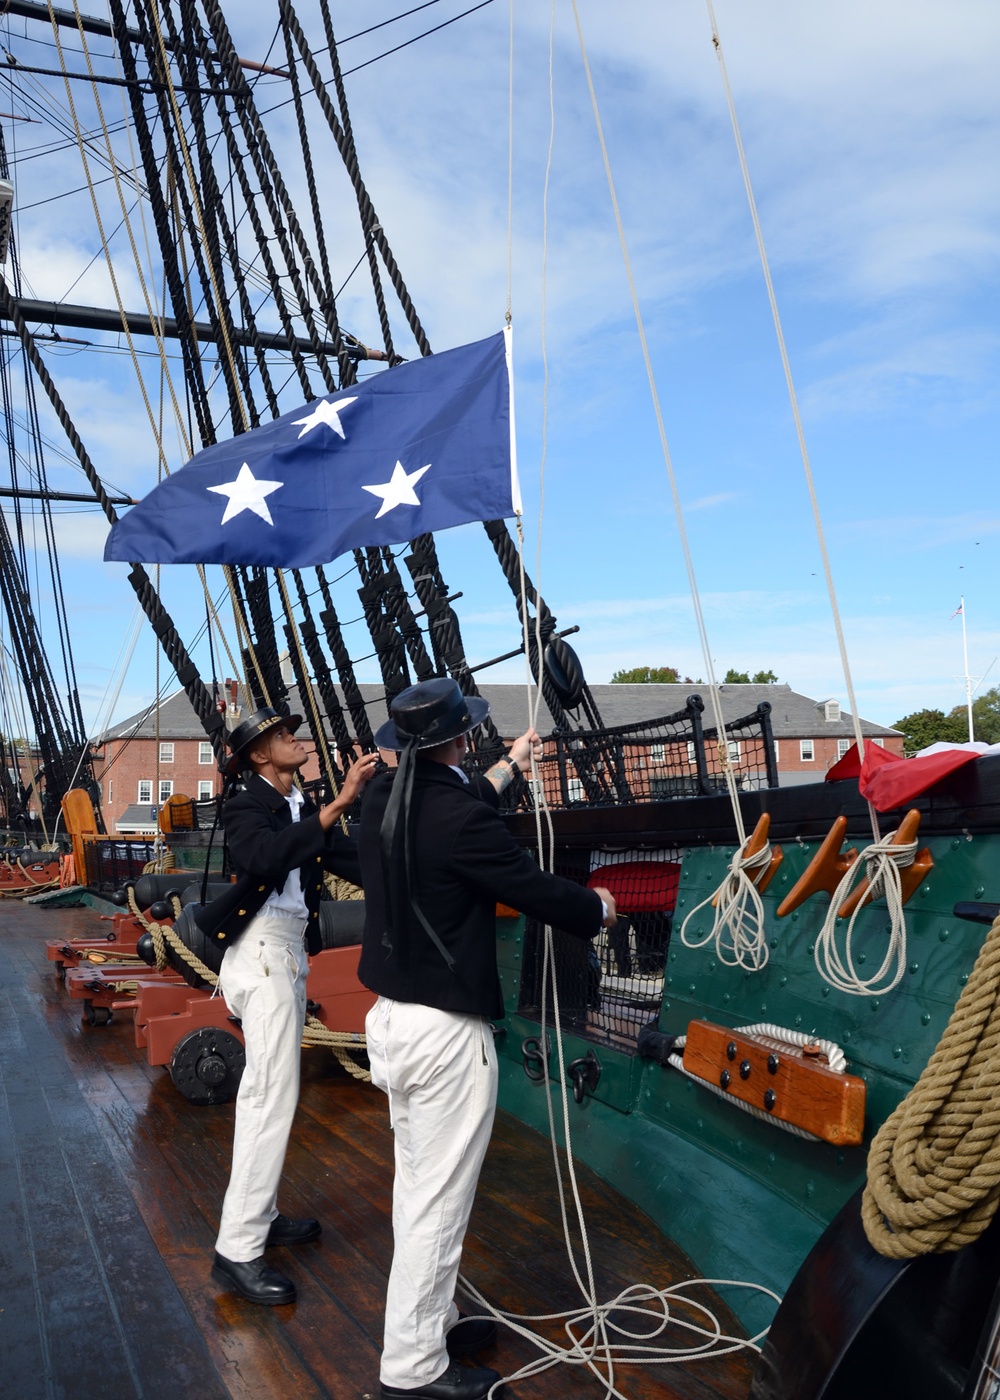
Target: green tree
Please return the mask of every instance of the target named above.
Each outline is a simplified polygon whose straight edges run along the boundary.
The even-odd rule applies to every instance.
[[[752,678],[748,672],[731,669],[726,672],[722,684],[763,684],[776,683],[778,679],[777,675],[771,670],[761,670],[754,673]]]
[[[645,666],[640,666],[629,669],[625,669],[615,672],[611,679],[611,683],[676,683],[680,681],[680,675],[678,670],[670,666],[653,667]]]
[[[959,707],[946,716],[941,709],[924,709],[910,714],[895,722],[892,727],[902,732],[904,736],[904,753],[910,755],[936,742],[963,742],[968,738],[965,708]],[[997,716],[1000,721],[1000,711]]]
[[[1000,685],[987,691],[973,702],[973,722],[974,738],[979,741],[991,744],[1000,742]],[[961,730],[960,741],[966,741],[968,737],[968,723],[967,708],[963,705],[954,708],[948,716]]]

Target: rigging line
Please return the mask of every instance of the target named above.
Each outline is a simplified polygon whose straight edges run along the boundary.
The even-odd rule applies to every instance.
[[[493,2],[493,0],[481,0],[479,3],[434,27],[352,68],[344,71],[342,76],[346,77],[427,37],[453,24]]]
[[[507,233],[507,287],[505,321],[508,326],[512,324],[512,255],[513,233],[513,163],[514,141],[514,0],[509,0],[509,53],[508,132]]]
[[[492,3],[494,0],[480,0],[480,2],[450,19],[350,69],[344,70],[340,76],[344,78],[385,58],[443,29]],[[287,106],[293,99],[289,98],[270,107],[261,109],[259,115],[266,115]],[[329,86],[333,79],[325,80],[324,86]],[[348,40],[338,41],[338,46]],[[322,52],[326,50],[317,50],[313,52]]]
[[[72,123],[65,117],[63,105],[49,92],[39,85],[35,85],[38,89],[38,96],[27,92],[22,87],[18,89],[11,87],[11,96],[17,95],[23,103],[41,115],[42,120],[67,136],[69,142],[78,142],[80,138],[76,135]],[[107,159],[96,147],[95,138],[89,133],[83,133],[84,143],[92,149],[95,158],[100,165],[107,167]],[[6,73],[0,68],[0,77],[9,77],[11,73]]]
[[[757,207],[712,1],[706,0],[712,34],[712,41],[718,61],[759,253],[788,392],[814,520],[852,715],[854,732],[860,759],[864,757],[864,743],[843,630],[815,485],[800,410]],[[871,812],[875,837],[880,839],[873,807]]]
[[[345,38],[337,41],[339,47],[355,39],[376,31],[411,15],[419,12],[440,2],[440,0],[425,0],[423,3]],[[316,49],[315,53],[323,52],[323,49]]]
[[[134,353],[134,344],[98,202],[91,188],[91,201],[115,298],[129,350],[133,358],[133,366],[161,462],[166,470],[166,460],[162,440],[157,434],[155,417],[138,360]],[[124,221],[147,312],[155,334],[157,324],[130,219],[127,214],[126,203],[118,173],[118,163],[114,159],[100,98],[95,88],[93,95],[96,109],[108,151],[120,206],[125,217]],[[78,135],[78,143],[85,174],[89,182],[91,177],[72,91],[66,82],[67,98],[72,120]],[[169,375],[169,369],[164,365],[177,422],[182,423],[180,407]],[[79,25],[80,17],[78,3],[74,0],[74,10]],[[59,41],[59,27],[52,23],[57,45]],[[163,349],[162,336],[156,334],[157,344]],[[86,60],[90,66],[89,52]]]
[[[110,256],[110,252],[105,241],[105,251],[115,293],[123,323],[124,330],[133,360],[133,364],[153,433],[158,448],[160,465],[169,475],[169,470],[163,445],[162,435],[159,431],[146,390],[145,384],[135,355],[127,320],[118,291],[118,286]],[[156,338],[160,353],[161,375],[161,384],[166,381],[174,411],[175,425],[184,447],[186,456],[192,456],[191,445],[170,374],[165,351],[165,344],[161,334],[157,334]],[[120,184],[117,177],[117,161],[113,165],[116,186],[134,260],[148,313],[155,331],[157,324],[144,272],[142,267]],[[95,104],[110,154],[110,142],[99,96],[95,91],[94,96]],[[220,639],[229,657],[236,675],[241,674],[241,668],[237,668],[229,651],[228,644],[216,616],[216,624],[219,628]],[[199,565],[198,571],[207,602],[207,606],[211,606],[207,581],[203,566]],[[187,150],[180,125],[176,101],[171,100],[182,145],[186,156]],[[79,128],[71,92],[67,86],[67,93],[75,127]],[[98,220],[98,226],[103,242],[104,234],[96,202],[92,200]],[[203,246],[205,241],[204,225],[200,217],[200,205],[196,202],[202,234]],[[79,23],[80,16],[77,0],[74,0],[74,8]],[[230,354],[225,326],[220,325]],[[163,53],[164,69],[167,73],[169,82],[169,69],[166,63],[166,57]],[[189,160],[187,164],[189,178],[193,183]],[[162,34],[158,30],[162,53]],[[86,158],[81,149],[81,153],[86,169]],[[58,43],[58,29],[55,29],[56,37]],[[84,48],[88,47],[84,38]],[[90,62],[88,53],[88,67]]]
[[[52,69],[23,65],[5,48],[8,67],[13,72],[42,76],[63,77],[68,80],[73,80],[95,84],[141,89],[144,95],[150,95],[166,90],[168,84],[151,78],[124,78],[72,72],[65,69]],[[177,89],[188,95],[213,95],[213,89],[180,85]],[[223,95],[232,96],[237,95],[226,90]],[[483,0],[484,4],[492,0]]]
[[[191,159],[190,148],[185,134],[169,65],[157,0],[150,0],[150,13],[154,23],[154,34],[158,44],[160,58],[166,78],[165,85],[172,112],[187,179],[189,195],[196,217],[201,243],[206,255],[206,267],[208,271],[216,306],[221,308],[223,301],[210,249],[201,201]],[[239,382],[239,377],[225,316],[220,314],[219,322],[224,352],[230,368],[233,395],[240,411],[243,432],[249,427],[249,417]],[[209,95],[219,95],[212,89],[208,89]]]
[[[658,390],[612,172],[576,0],[571,1],[585,73],[634,312],[676,519],[709,686],[709,694],[719,740],[719,762],[725,778],[741,847],[746,843],[746,834],[736,784],[725,738],[725,728],[719,693],[680,495],[666,433]]]

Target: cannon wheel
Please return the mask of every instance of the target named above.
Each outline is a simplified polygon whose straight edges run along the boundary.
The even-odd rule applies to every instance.
[[[169,1069],[172,1082],[187,1100],[197,1105],[214,1105],[228,1102],[236,1095],[245,1065],[245,1052],[242,1044],[233,1034],[221,1029],[208,1027],[191,1032],[177,1043],[172,1054]]]
[[[87,999],[84,1003],[84,1018],[89,1026],[106,1026],[111,1022],[113,1013],[110,1008],[102,1006],[95,1006],[91,1000]]]

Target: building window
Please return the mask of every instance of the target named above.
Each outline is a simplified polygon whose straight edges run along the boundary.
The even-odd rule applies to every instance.
[[[210,780],[199,780],[198,787],[198,801],[202,801],[211,800],[214,794],[214,783]]]
[[[164,804],[171,796],[173,791],[173,780],[160,780],[159,784],[159,796],[158,800],[160,805]]]
[[[659,743],[651,744],[650,751],[650,761],[653,763],[664,763],[666,756],[666,748],[665,744]]]
[[[775,765],[780,761],[780,752],[779,741],[775,740],[773,743]]]
[[[853,742],[851,738],[839,738],[837,747],[838,759],[843,758],[849,750]]]
[[[800,742],[800,762],[810,762],[814,761],[814,741],[811,739],[802,739]]]
[[[686,746],[687,756],[687,763],[691,766],[696,766],[696,757],[695,744],[689,741]]]
[[[575,803],[584,801],[584,785],[582,779],[578,778],[571,778],[567,780],[567,798],[569,803]]]
[[[109,803],[113,801],[113,780],[108,780],[108,792],[107,799]]]
[[[174,759],[174,743],[172,742],[161,742],[159,746],[159,763],[173,763]]]
[[[875,738],[871,741],[876,745],[883,748],[885,747],[885,742],[884,738]]]
[[[841,713],[839,701],[835,700],[829,700],[824,704],[826,722],[839,722],[841,717]]]
[[[727,751],[730,764],[738,764],[740,761],[740,742],[728,739],[727,744]]]
[[[152,794],[153,784],[152,779],[140,779],[138,783],[138,793],[137,800],[139,804],[144,805],[152,804]]]
[[[208,741],[200,741],[199,746],[198,763],[203,766],[211,764],[214,759],[212,744]]]

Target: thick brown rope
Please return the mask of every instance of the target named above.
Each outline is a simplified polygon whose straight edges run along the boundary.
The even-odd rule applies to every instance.
[[[218,977],[183,941],[170,925],[146,920],[138,909],[132,890],[129,886],[129,906],[150,934],[153,942],[156,969],[162,972],[169,964],[166,949],[167,944],[206,982],[215,988],[218,984]],[[355,1062],[347,1051],[365,1051],[366,1037],[359,1033],[332,1031],[314,1016],[307,1014],[302,1041],[303,1046],[323,1045],[330,1049],[343,1068],[353,1077],[370,1082],[370,1073]],[[175,917],[179,910],[179,901],[175,901]]]
[[[926,1253],[955,1251],[977,1238],[993,1218],[1000,1196],[1000,917],[992,927],[940,1041],[918,1081],[877,1133],[868,1156],[868,1180],[862,1202],[862,1220],[870,1243],[881,1254],[898,1260]]]

